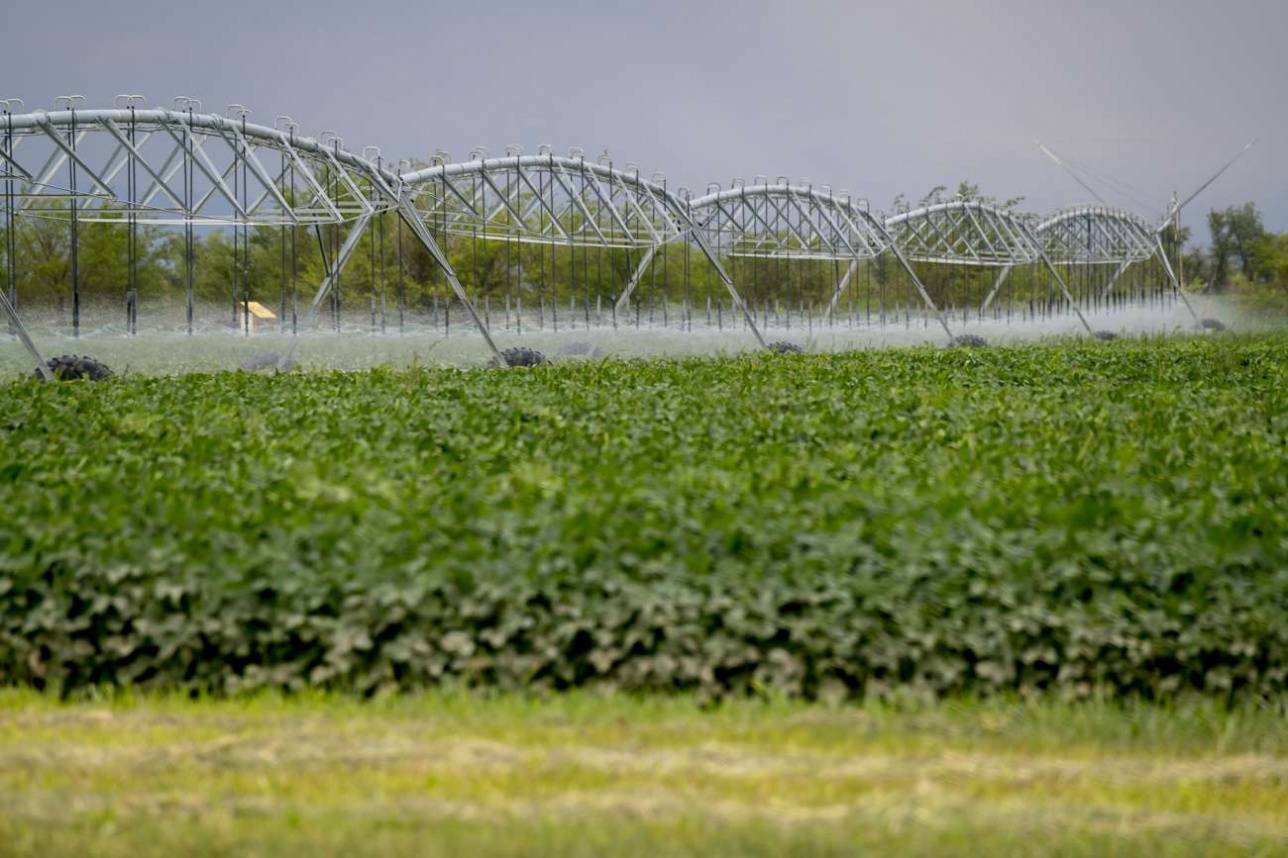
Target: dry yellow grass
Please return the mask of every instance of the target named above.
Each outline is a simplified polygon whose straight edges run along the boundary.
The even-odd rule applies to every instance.
[[[1173,708],[1009,702],[829,708],[781,703],[735,702],[710,711],[687,699],[621,699],[573,695],[544,700],[447,694],[365,703],[338,697],[201,701],[154,699],[65,704],[25,692],[0,693],[0,853],[16,855],[569,855],[704,855],[857,854],[869,848],[887,854],[964,855],[1280,855],[1288,845],[1288,743],[1281,716],[1271,708],[1227,711],[1203,702]]]

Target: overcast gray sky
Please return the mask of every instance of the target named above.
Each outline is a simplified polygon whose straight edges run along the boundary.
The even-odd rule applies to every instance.
[[[851,190],[885,208],[897,192],[916,198],[932,186],[970,179],[995,196],[1026,196],[1026,207],[1043,212],[1090,196],[1038,152],[1038,139],[1131,191],[1126,196],[1104,181],[1095,187],[1110,201],[1154,218],[1175,188],[1185,195],[1254,136],[1259,145],[1186,212],[1202,241],[1207,208],[1255,200],[1272,229],[1288,229],[1288,5],[1284,0],[1063,2],[994,0],[923,2],[669,2],[494,2],[227,0],[196,3],[173,0],[5,0],[0,13],[0,97],[22,96],[30,107],[52,107],[54,96],[79,92],[101,107],[117,93],[144,93],[154,105],[180,94],[200,97],[208,110],[244,102],[265,125],[281,112],[294,116],[308,133],[336,129],[351,150],[378,144],[386,157],[426,157],[440,147],[462,160],[475,145],[500,155],[509,143],[602,151],[700,191],[709,181],[784,175]]]

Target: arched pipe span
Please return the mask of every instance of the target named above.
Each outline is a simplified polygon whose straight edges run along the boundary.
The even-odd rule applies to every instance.
[[[53,174],[68,164],[73,180],[79,172],[87,181],[86,191],[53,188],[53,196],[70,197],[69,217],[75,221],[81,213],[77,199],[89,199],[110,212],[114,221],[127,214],[131,223],[155,221],[247,226],[320,224],[352,221],[351,229],[306,312],[304,326],[309,327],[376,212],[396,209],[441,268],[495,357],[502,357],[487,328],[460,283],[447,258],[412,207],[398,175],[379,163],[345,150],[336,138],[328,143],[237,118],[188,110],[115,109],[111,110],[68,110],[3,116],[5,181],[17,184],[24,201],[46,196]],[[256,146],[279,151],[306,192],[302,198],[281,188],[285,168],[275,177],[256,154]],[[40,168],[25,168],[17,148],[25,136],[39,136],[51,143],[52,151]],[[206,140],[194,141],[194,132],[207,132],[223,141],[231,149],[232,165],[221,169],[202,148]],[[48,375],[45,363],[11,304],[6,299],[1,306],[43,375]],[[107,136],[110,153],[103,167],[87,162],[83,143],[90,132]],[[142,150],[138,135],[164,134],[171,140],[165,160],[154,163]],[[261,182],[262,194],[253,206],[237,196],[235,179],[238,169]],[[129,165],[131,177],[140,165],[151,183],[140,198],[133,182],[124,193],[115,178]],[[191,177],[200,172],[210,186],[200,201],[191,192]],[[199,210],[213,199],[221,199],[225,209],[214,216]],[[181,168],[184,172],[183,200],[170,184]],[[263,202],[272,198],[277,207],[274,214],[256,216]],[[293,338],[281,364],[291,361],[299,339]],[[153,206],[151,198],[165,196],[175,205]],[[318,178],[319,167],[334,168],[325,181]],[[340,196],[353,205],[345,209],[336,203]],[[327,179],[340,191],[328,193]],[[230,171],[235,185],[229,189]]]
[[[642,178],[637,171],[618,169],[611,165],[548,153],[476,159],[466,162],[441,164],[404,173],[399,177],[404,207],[419,213],[422,220],[441,214],[445,222],[451,214],[455,232],[484,238],[538,241],[554,245],[639,248],[645,250],[640,265],[617,300],[621,305],[660,245],[684,239],[690,240],[711,264],[760,346],[766,346],[762,334],[733,280],[694,221],[689,206],[663,184]],[[434,192],[437,184],[438,198],[417,207],[417,201]],[[471,180],[468,189],[458,180]]]
[[[761,346],[764,340],[732,280],[690,220],[686,207],[660,183],[642,179],[638,173],[550,154],[439,165],[398,174],[378,162],[346,151],[337,139],[326,142],[249,122],[243,114],[236,118],[186,109],[65,110],[17,115],[4,113],[4,130],[9,141],[43,135],[54,151],[41,167],[25,168],[14,143],[4,148],[0,178],[19,183],[23,198],[66,196],[90,201],[84,209],[73,201],[70,218],[118,220],[127,215],[130,223],[173,222],[242,226],[289,225],[353,222],[306,312],[304,328],[312,322],[377,211],[396,210],[441,269],[496,359],[501,357],[490,333],[415,204],[427,187],[462,176],[477,176],[488,182],[499,172],[511,171],[526,185],[528,171],[543,170],[568,193],[574,177],[583,193],[589,186],[598,196],[595,211],[611,215],[628,245],[655,247],[688,234],[713,265]],[[280,182],[256,157],[256,147],[272,148],[297,167],[320,205],[306,210],[295,204],[297,195],[283,193]],[[334,204],[309,166],[309,159],[333,167],[357,207],[344,211]],[[83,141],[90,132],[112,138],[115,145],[102,168],[86,162]],[[225,180],[239,169],[258,178],[264,194],[249,206]],[[132,179],[128,195],[112,183],[128,161],[131,168],[141,166],[152,184],[138,197]],[[203,132],[226,143],[233,153],[233,165],[221,170],[202,148],[206,139],[192,137]],[[172,152],[162,163],[152,163],[139,142],[159,133],[172,139]],[[84,190],[56,188],[47,181],[65,165],[87,181]],[[211,187],[198,204],[187,195],[188,170],[202,173]],[[12,306],[3,309],[43,372],[44,363]],[[596,226],[584,198],[575,203],[601,246],[619,246]],[[182,201],[169,183],[180,169],[184,169],[185,191]],[[218,214],[197,210],[212,199],[223,201]],[[276,201],[279,211],[269,216],[261,205],[268,198]],[[151,205],[152,199],[166,197],[175,204]],[[635,232],[647,222],[647,242]],[[298,343],[295,339],[282,362],[289,361]],[[561,237],[574,244],[572,232]],[[645,218],[645,202],[653,217]],[[539,239],[556,244],[553,236]]]
[[[796,259],[832,259],[849,262],[844,274],[838,279],[828,306],[828,317],[832,315],[859,262],[890,251],[910,277],[919,296],[951,340],[952,332],[943,313],[939,310],[910,263],[884,224],[866,209],[857,205],[851,198],[806,186],[785,184],[759,184],[720,190],[694,199],[688,204],[696,224],[703,230],[730,241],[735,255]]]
[[[185,141],[183,132],[208,132],[227,144],[268,192],[278,184],[267,167],[260,162],[253,147],[264,146],[288,155],[295,167],[304,172],[304,185],[317,181],[311,166],[332,165],[354,171],[390,199],[397,197],[398,176],[394,171],[343,148],[338,141],[325,142],[223,115],[170,109],[114,109],[106,110],[69,110],[2,115],[0,134],[13,135],[15,151],[0,154],[7,169],[5,178],[17,181],[28,201],[40,198],[39,188],[52,188],[50,196],[81,197],[129,207],[147,222],[150,215],[158,222],[174,221],[224,225],[273,225],[250,215],[227,189],[226,170],[218,170],[199,142]],[[217,217],[203,215],[196,207],[199,200],[183,201],[171,185],[182,167],[185,154],[193,167],[222,196],[230,211]],[[167,197],[173,205],[150,205],[145,201],[124,199],[119,179],[128,161],[134,161],[146,174],[151,198]],[[304,213],[282,196],[274,196],[281,209],[280,221],[292,223],[333,223],[347,219],[333,207]],[[52,143],[53,153],[37,170],[24,166],[16,149],[24,137],[42,137]],[[170,141],[167,157],[159,161],[143,151],[143,142],[126,139],[126,130],[147,135],[164,133]],[[114,147],[103,167],[90,164],[83,153],[84,140],[91,133],[105,138]],[[50,185],[48,180],[71,161],[88,184],[82,192]],[[82,209],[80,219],[93,220],[93,213]]]
[[[1054,261],[1072,265],[1112,264],[1117,267],[1101,291],[1102,298],[1110,295],[1129,266],[1157,257],[1162,265],[1172,290],[1197,323],[1198,316],[1181,288],[1161,241],[1161,231],[1168,224],[1166,220],[1156,229],[1133,213],[1105,206],[1080,206],[1060,211],[1041,222],[1033,231]]]
[[[831,314],[859,261],[892,252],[950,338],[953,334],[913,269],[914,262],[1000,267],[1001,273],[986,303],[991,300],[1012,266],[1039,262],[1047,267],[1084,327],[1091,328],[1053,263],[1117,262],[1121,268],[1106,288],[1108,292],[1128,265],[1158,255],[1178,296],[1192,313],[1155,231],[1130,213],[1095,206],[1063,211],[1033,226],[1009,211],[975,201],[939,202],[881,220],[846,195],[785,182],[734,187],[687,200],[631,169],[549,153],[472,159],[397,172],[376,159],[346,151],[339,139],[321,140],[234,117],[186,109],[57,110],[1,116],[0,181],[19,190],[23,213],[42,198],[71,198],[73,215],[92,220],[249,226],[352,224],[307,310],[304,327],[309,326],[376,214],[396,210],[444,273],[495,357],[501,354],[426,221],[450,213],[449,234],[484,231],[487,238],[645,250],[639,267],[617,300],[625,300],[661,244],[690,240],[712,265],[761,346],[765,342],[734,282],[710,244],[730,238],[734,255],[849,261],[828,308]],[[260,181],[259,198],[249,206],[227,188],[228,171],[240,168]],[[210,187],[200,201],[177,193],[171,182],[180,169],[201,174]],[[283,166],[276,175],[258,156],[274,150],[295,169],[304,193],[284,193]],[[112,152],[101,168],[87,162],[80,144],[89,133],[103,136]],[[43,372],[44,363],[6,296],[0,296],[0,306]],[[44,138],[52,152],[39,166],[27,161],[18,146],[26,138]],[[127,163],[148,186],[143,196],[122,193],[119,178]],[[233,165],[221,170],[202,148],[209,141],[222,141],[232,152]],[[65,167],[86,180],[80,188],[59,188],[50,180]],[[142,146],[154,134],[170,143],[164,160]],[[331,194],[315,174],[321,169],[345,188]],[[1091,252],[1082,251],[1071,238],[1091,238]],[[220,211],[201,209],[212,200],[222,200]],[[554,193],[563,194],[562,207],[552,205]]]
[[[922,262],[999,268],[1000,272],[985,302],[986,307],[1000,288],[1011,268],[1017,265],[1041,262],[1052,276],[1087,333],[1093,332],[1082,310],[1038,238],[1022,218],[1002,208],[973,200],[957,200],[922,207],[895,215],[884,221],[886,226],[911,259]]]
[[[176,223],[231,226],[312,225],[355,221],[337,262],[328,273],[304,320],[311,325],[321,303],[375,211],[396,208],[400,196],[397,173],[343,148],[338,139],[326,142],[250,122],[244,113],[237,118],[191,110],[118,108],[109,110],[68,110],[3,115],[0,128],[5,140],[0,152],[7,187],[16,185],[23,212],[78,220],[141,223]],[[45,362],[7,299],[2,309],[45,376]],[[19,146],[30,138],[45,141],[50,154],[26,167]],[[227,147],[220,153],[232,162],[222,168],[204,146],[213,139]],[[97,160],[86,145],[91,134],[106,145],[106,159]],[[259,156],[273,150],[282,156],[276,174]],[[69,199],[67,208],[33,209],[39,201]],[[67,188],[50,182],[66,166],[71,177]],[[158,134],[168,144],[159,152],[145,145]],[[251,175],[258,183],[253,205],[248,194]],[[203,193],[196,190],[197,175],[209,186]],[[78,175],[86,181],[83,191],[75,185]],[[140,194],[136,181],[141,175],[146,186]],[[181,174],[182,191],[175,188],[176,175]],[[241,197],[238,193],[238,170],[242,175]],[[287,175],[295,185],[286,189]]]

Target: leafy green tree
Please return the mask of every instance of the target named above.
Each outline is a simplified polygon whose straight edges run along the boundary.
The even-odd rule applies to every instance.
[[[51,218],[34,217],[25,220],[17,227],[17,268],[18,290],[21,297],[56,302],[61,310],[69,293],[68,284],[70,280],[69,228],[65,221]]]
[[[1254,203],[1247,203],[1241,206],[1233,206],[1209,212],[1208,221],[1212,244],[1211,250],[1213,283],[1216,289],[1223,289],[1229,283],[1231,258],[1238,262],[1238,273],[1247,278],[1253,278],[1252,248],[1256,242],[1266,235],[1261,216]]]
[[[1255,277],[1262,282],[1269,283],[1281,288],[1288,294],[1288,233],[1278,234],[1267,233],[1250,243],[1249,255]]]

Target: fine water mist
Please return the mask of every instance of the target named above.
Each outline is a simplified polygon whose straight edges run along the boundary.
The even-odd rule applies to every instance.
[[[71,337],[55,317],[34,315],[30,331],[46,358],[64,354],[90,355],[112,367],[119,374],[167,374],[230,371],[274,371],[282,367],[278,359],[290,351],[292,336],[274,324],[254,331],[206,322],[190,333],[173,323],[142,326],[131,336],[122,325],[104,325],[83,330],[80,338]],[[705,314],[675,315],[618,319],[617,324],[573,315],[553,320],[493,323],[492,334],[498,348],[525,347],[537,350],[551,363],[607,358],[636,359],[728,355],[757,350],[758,344],[742,318],[726,310],[709,325]],[[292,369],[357,371],[378,367],[434,366],[479,368],[487,366],[492,356],[480,334],[461,316],[446,325],[407,319],[401,329],[386,324],[384,331],[365,323],[299,334]],[[759,317],[756,321],[766,342],[789,342],[812,354],[876,348],[947,345],[948,339],[935,319],[921,314],[891,313],[884,320],[839,316],[831,320],[796,315]],[[973,334],[993,345],[1088,335],[1075,315],[1069,313],[1029,316],[1016,308],[999,308],[995,316],[946,314],[954,335]],[[1094,331],[1127,337],[1197,333],[1197,326],[1184,305],[1172,300],[1083,312]],[[1233,304],[1218,298],[1189,298],[1199,318],[1218,318],[1235,330],[1263,328],[1272,323],[1246,318]],[[30,372],[30,358],[14,336],[0,343],[0,370],[11,376]]]

